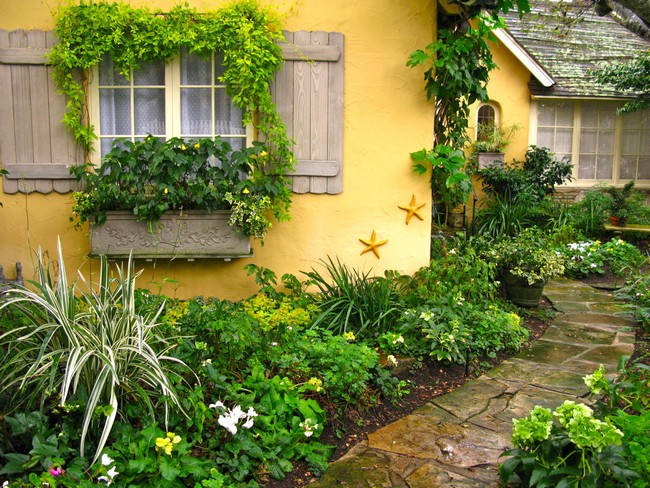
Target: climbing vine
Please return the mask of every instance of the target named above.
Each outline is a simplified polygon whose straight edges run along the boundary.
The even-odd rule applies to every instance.
[[[119,3],[100,2],[90,3],[82,0],[80,4],[62,7],[56,16],[56,31],[59,41],[52,49],[49,56],[49,64],[53,66],[55,83],[68,100],[64,122],[87,151],[91,151],[95,133],[84,112],[86,106],[85,77],[91,68],[100,63],[105,55],[110,54],[117,70],[127,77],[142,64],[156,60],[168,61],[178,56],[181,46],[201,56],[208,56],[217,51],[223,52],[225,72],[221,79],[234,104],[243,110],[244,124],[254,124],[269,146],[271,164],[261,170],[273,172],[280,179],[292,168],[294,160],[285,127],[272,100],[269,87],[274,74],[283,62],[278,41],[283,39],[278,16],[268,9],[260,7],[254,0],[242,0],[214,11],[200,12],[186,4],[177,6],[166,12]],[[290,200],[289,189],[274,198],[284,209],[274,208],[277,217],[286,218]]]

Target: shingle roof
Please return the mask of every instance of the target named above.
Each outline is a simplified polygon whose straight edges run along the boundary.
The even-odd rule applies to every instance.
[[[650,41],[645,40],[622,25],[609,15],[599,16],[593,11],[593,7],[577,7],[569,9],[565,15],[565,19],[576,21],[569,26],[562,22],[558,13],[553,14],[553,9],[559,6],[567,6],[566,2],[543,0],[536,0],[530,13],[521,20],[516,13],[510,13],[505,17],[506,29],[512,36],[556,81],[555,85],[545,88],[532,77],[530,85],[532,95],[540,95],[570,97],[592,96],[599,97],[623,97],[632,95],[619,92],[596,83],[589,70],[597,67],[603,63],[618,63],[631,59],[639,54],[650,50]],[[579,17],[575,10],[583,10]]]

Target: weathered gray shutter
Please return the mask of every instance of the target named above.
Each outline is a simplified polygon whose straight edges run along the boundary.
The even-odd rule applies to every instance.
[[[343,126],[344,38],[341,33],[295,31],[284,33],[288,43],[282,45],[285,62],[283,68],[276,76],[273,91],[275,103],[291,137],[295,142],[294,151],[297,161],[295,171],[292,175],[292,190],[297,193],[341,193],[343,180]]]
[[[5,193],[30,192],[49,193],[53,191],[65,193],[77,188],[77,182],[69,173],[69,166],[83,161],[83,151],[75,143],[73,137],[62,122],[66,107],[65,97],[57,92],[51,74],[51,68],[45,65],[47,52],[56,41],[52,32],[19,30],[11,32],[0,30],[0,164],[10,174],[3,179],[3,188]]]

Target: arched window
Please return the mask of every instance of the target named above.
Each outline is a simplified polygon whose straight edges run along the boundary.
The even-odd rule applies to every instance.
[[[497,111],[495,107],[491,105],[486,104],[479,107],[477,117],[477,124],[482,125],[494,125],[498,122],[497,119]]]

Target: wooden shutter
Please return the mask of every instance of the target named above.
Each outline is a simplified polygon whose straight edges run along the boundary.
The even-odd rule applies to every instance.
[[[284,33],[288,43],[282,45],[285,63],[281,71],[276,75],[273,91],[275,103],[291,137],[295,142],[294,151],[297,161],[295,171],[292,175],[292,190],[297,193],[323,193],[336,194],[342,192],[343,172],[343,126],[344,36],[339,33],[294,31]]]
[[[17,30],[11,32],[0,30],[0,164],[10,173],[3,178],[3,188],[5,193],[30,192],[49,193],[53,191],[64,193],[77,189],[77,181],[70,175],[69,166],[83,162],[83,151],[74,143],[74,138],[62,122],[66,107],[66,100],[56,89],[51,74],[52,68],[46,66],[46,54],[56,41],[53,32]]]

